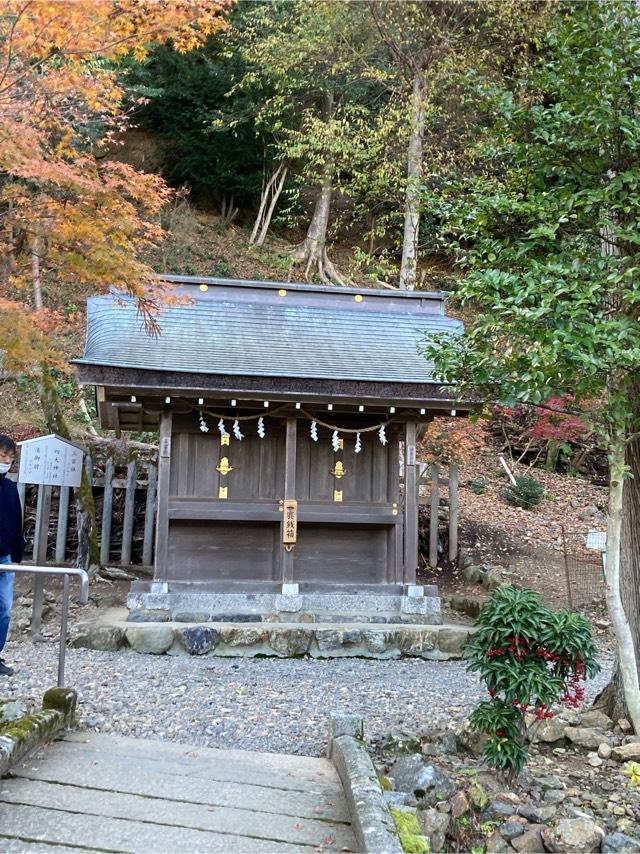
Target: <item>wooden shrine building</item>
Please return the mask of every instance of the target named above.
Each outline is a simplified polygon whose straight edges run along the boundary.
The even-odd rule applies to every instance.
[[[183,608],[214,614],[309,610],[366,613],[368,602],[376,612],[406,614],[411,621],[438,621],[437,590],[417,587],[418,531],[416,440],[423,426],[438,414],[449,414],[456,405],[452,389],[437,382],[419,347],[427,336],[461,331],[461,323],[444,315],[444,294],[167,276],[190,302],[163,309],[159,337],[146,333],[133,300],[116,293],[89,299],[86,353],[76,361],[80,382],[96,386],[98,412],[103,427],[117,431],[159,430],[159,465],[154,580],[133,584],[133,606]]]

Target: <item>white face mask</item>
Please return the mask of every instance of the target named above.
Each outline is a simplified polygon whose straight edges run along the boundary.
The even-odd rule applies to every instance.
[[[0,463],[0,475],[3,475],[8,473],[10,469],[12,464],[10,463]]]

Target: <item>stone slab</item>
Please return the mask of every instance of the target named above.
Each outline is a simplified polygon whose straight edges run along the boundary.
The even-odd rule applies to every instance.
[[[142,755],[124,756],[83,750],[80,746],[72,746],[63,753],[51,751],[38,770],[48,775],[48,779],[54,780],[53,773],[63,774],[65,781],[72,783],[76,774],[81,774],[90,755],[92,769],[100,769],[103,773],[119,774],[133,785],[140,785],[140,777],[154,775],[169,786],[178,779],[188,776],[188,780],[215,788],[227,783],[254,787],[251,791],[263,798],[269,793],[276,790],[284,794],[300,792],[314,795],[316,805],[323,798],[331,798],[336,792],[335,782],[328,780],[298,777],[283,770],[242,766],[230,761],[212,763],[207,760],[195,760],[191,763],[162,758],[156,759]],[[13,772],[20,776],[31,777],[35,775],[35,763],[31,760],[15,768]],[[136,791],[128,783],[126,791]],[[121,790],[119,786],[114,785],[114,790]]]
[[[70,731],[65,733],[61,744],[80,744],[90,749],[106,751],[111,755],[122,754],[128,756],[141,755],[187,762],[191,763],[194,759],[205,760],[218,766],[222,764],[231,764],[235,767],[244,767],[249,771],[266,768],[285,771],[289,777],[316,779],[324,777],[339,785],[339,779],[331,764],[322,758],[293,754],[285,754],[189,745],[155,739],[145,739],[87,731]]]
[[[172,615],[199,612],[224,614],[229,613],[266,616],[278,612],[303,612],[307,614],[337,614],[342,619],[352,619],[360,615],[373,619],[376,614],[394,615],[398,621],[402,617],[404,596],[400,593],[352,592],[301,592],[298,596],[283,591],[264,593],[168,592],[161,593],[137,591],[128,594],[127,607],[134,612],[169,611]],[[440,601],[436,588],[428,586],[423,588],[423,603],[415,618],[427,623],[440,623]]]
[[[331,827],[324,821],[308,817],[302,821],[288,813],[284,814],[255,809],[232,807],[213,807],[197,803],[170,801],[145,795],[114,792],[107,789],[98,769],[95,782],[99,788],[89,788],[23,779],[17,779],[0,783],[0,803],[33,806],[87,816],[100,816],[110,819],[123,819],[177,828],[208,831],[305,845],[324,846],[330,836],[334,845],[340,848],[353,846],[352,831],[348,825],[336,823]]]
[[[187,851],[193,854],[197,852],[251,852],[257,854],[300,854],[301,846],[250,837],[240,834],[231,835],[143,822],[71,813],[58,810],[15,804],[9,809],[3,809],[2,832],[5,837],[23,839],[28,828],[28,841],[64,845],[74,844],[92,851],[130,852],[137,854],[144,852]]]
[[[5,854],[8,852],[15,852],[15,854],[48,854],[87,854],[86,849],[61,845],[48,845],[47,843],[35,842],[30,842],[24,839],[6,837],[0,831],[0,850]]]

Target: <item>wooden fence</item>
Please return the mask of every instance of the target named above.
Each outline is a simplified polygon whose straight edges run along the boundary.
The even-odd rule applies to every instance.
[[[133,565],[148,566],[153,565],[153,557],[157,480],[157,467],[155,463],[131,459],[127,464],[125,477],[115,477],[116,465],[113,458],[108,458],[104,466],[104,474],[95,477],[91,456],[85,455],[85,466],[95,501],[100,549],[100,561],[102,565],[129,566]],[[50,563],[63,565],[73,559],[72,546],[78,543],[71,487],[33,486],[17,483],[22,506],[27,547],[25,558],[39,565]],[[118,498],[118,526],[114,525],[114,496]],[[133,549],[134,533],[142,538],[141,548]],[[35,502],[35,515],[31,510]]]
[[[127,463],[124,477],[116,477],[116,462],[110,456],[103,465],[104,473],[95,476],[92,458],[86,454],[85,465],[95,500],[101,565],[151,567],[153,563],[154,536],[157,488],[157,464],[134,459]],[[71,491],[70,487],[31,486],[20,483],[18,489],[23,509],[27,547],[25,558],[39,565],[49,563],[63,565],[73,559],[77,537]],[[459,478],[457,465],[451,465],[448,470],[436,464],[419,463],[418,505],[429,507],[429,566],[436,568],[438,561],[438,524],[444,514],[448,532],[448,556],[450,561],[456,561],[458,549],[458,500]],[[135,536],[137,548],[133,548]]]

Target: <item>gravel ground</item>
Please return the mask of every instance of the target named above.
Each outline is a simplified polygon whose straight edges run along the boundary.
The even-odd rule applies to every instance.
[[[340,711],[362,714],[368,738],[380,735],[396,724],[408,729],[461,722],[483,693],[475,676],[467,673],[461,661],[433,662],[411,659],[383,661],[353,658],[318,660],[308,659],[194,658],[67,650],[66,683],[78,689],[80,726],[98,731],[216,747],[313,755],[324,754],[329,714]],[[3,654],[16,671],[14,677],[0,681],[0,695],[40,703],[44,690],[56,683],[57,645],[49,643],[33,645],[27,640],[8,643]],[[591,698],[607,682],[609,666],[586,689]]]

